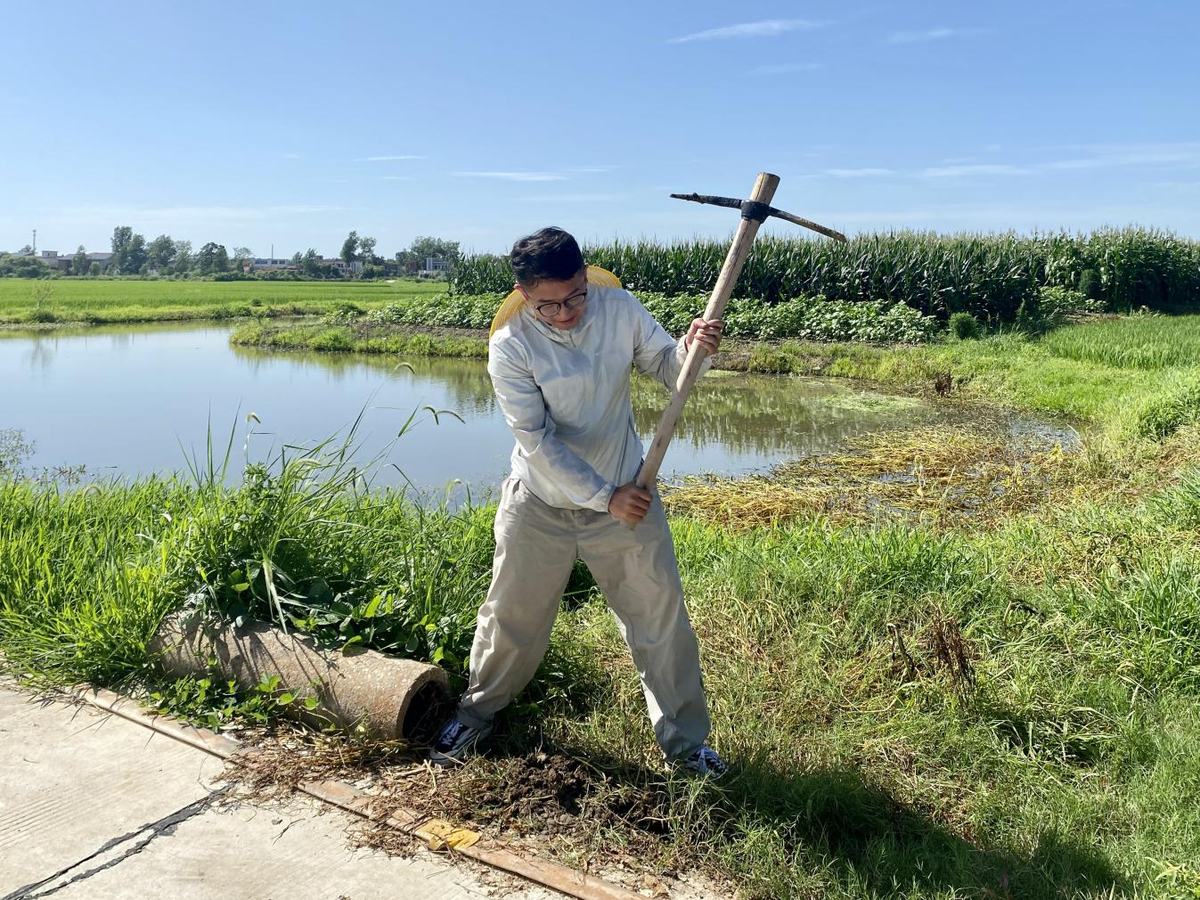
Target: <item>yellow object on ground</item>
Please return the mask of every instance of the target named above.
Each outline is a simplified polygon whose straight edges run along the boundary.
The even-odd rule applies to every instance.
[[[503,301],[494,318],[489,333],[489,337],[514,315],[519,311],[524,301],[520,292],[514,289]],[[622,284],[615,274],[598,266],[587,265],[587,280],[589,285],[621,288]]]
[[[475,844],[481,837],[479,833],[466,829],[457,827],[446,821],[438,819],[433,819],[423,825],[415,832],[416,836],[424,840],[430,850],[461,849]]]

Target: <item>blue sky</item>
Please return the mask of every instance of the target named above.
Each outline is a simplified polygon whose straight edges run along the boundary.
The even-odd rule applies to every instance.
[[[1145,224],[1200,238],[1200,2],[1169,2],[821,2],[365,3],[6,3],[0,44],[0,249],[17,250],[37,227],[39,249],[107,249],[113,226],[127,224],[151,238],[159,233],[285,255],[309,246],[333,255],[349,229],[378,238],[377,252],[391,254],[422,233],[460,241],[468,248],[502,252],[519,235],[553,222],[585,239],[726,236],[733,213],[668,199],[670,191],[745,195],[762,169],[782,176],[775,205],[850,233],[894,229],[997,231]]]

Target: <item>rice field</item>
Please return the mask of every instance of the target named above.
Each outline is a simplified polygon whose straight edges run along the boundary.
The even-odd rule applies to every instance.
[[[284,315],[313,315],[331,312],[348,303],[368,310],[410,298],[445,294],[444,283],[400,280],[390,284],[382,281],[311,282],[295,281],[215,281],[152,279],[34,279],[4,278],[0,280],[0,324],[18,324],[68,322],[105,323]]]
[[[1096,363],[1119,368],[1154,370],[1185,366],[1200,366],[1200,316],[1174,316],[1144,315],[1115,320],[1091,323],[1072,328],[1052,331],[1041,339],[1041,344],[1051,355],[1062,358]]]

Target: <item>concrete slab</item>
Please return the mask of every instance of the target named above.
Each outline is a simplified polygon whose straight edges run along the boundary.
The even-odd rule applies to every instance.
[[[463,862],[455,863],[423,850],[409,860],[351,848],[345,834],[356,818],[302,796],[275,804],[227,802],[214,778],[223,768],[220,760],[120,718],[59,702],[44,703],[0,684],[0,900],[32,900],[53,894],[66,900],[168,897],[172,900],[286,898],[290,900],[464,900],[500,895],[520,900],[552,900],[560,895]]]
[[[214,788],[211,779],[224,768],[220,760],[115,717],[68,704],[38,702],[27,695],[0,688],[0,896],[42,878],[90,854],[112,837],[140,828],[207,796]]]

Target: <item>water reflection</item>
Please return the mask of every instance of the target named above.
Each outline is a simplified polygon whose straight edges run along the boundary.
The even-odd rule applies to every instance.
[[[37,445],[33,465],[85,464],[92,472],[137,475],[186,469],[184,451],[204,453],[209,419],[222,453],[232,424],[238,421],[233,470],[239,473],[245,425],[237,418],[253,411],[264,423],[249,443],[250,458],[262,458],[283,443],[309,446],[347,428],[364,407],[361,456],[364,461],[387,447],[413,410],[426,405],[459,413],[464,422],[446,418],[436,425],[428,415],[396,445],[374,482],[439,486],[456,477],[477,488],[498,483],[505,473],[513,440],[498,410],[483,361],[338,354],[284,353],[229,346],[229,326],[165,324],[0,335],[0,428],[19,428]],[[663,475],[708,472],[733,474],[762,469],[793,456],[831,452],[852,437],[874,429],[926,423],[947,417],[945,411],[920,402],[864,393],[844,383],[795,378],[714,373],[698,384],[668,455]],[[666,390],[639,376],[633,389],[636,426],[648,442],[666,401]]]

